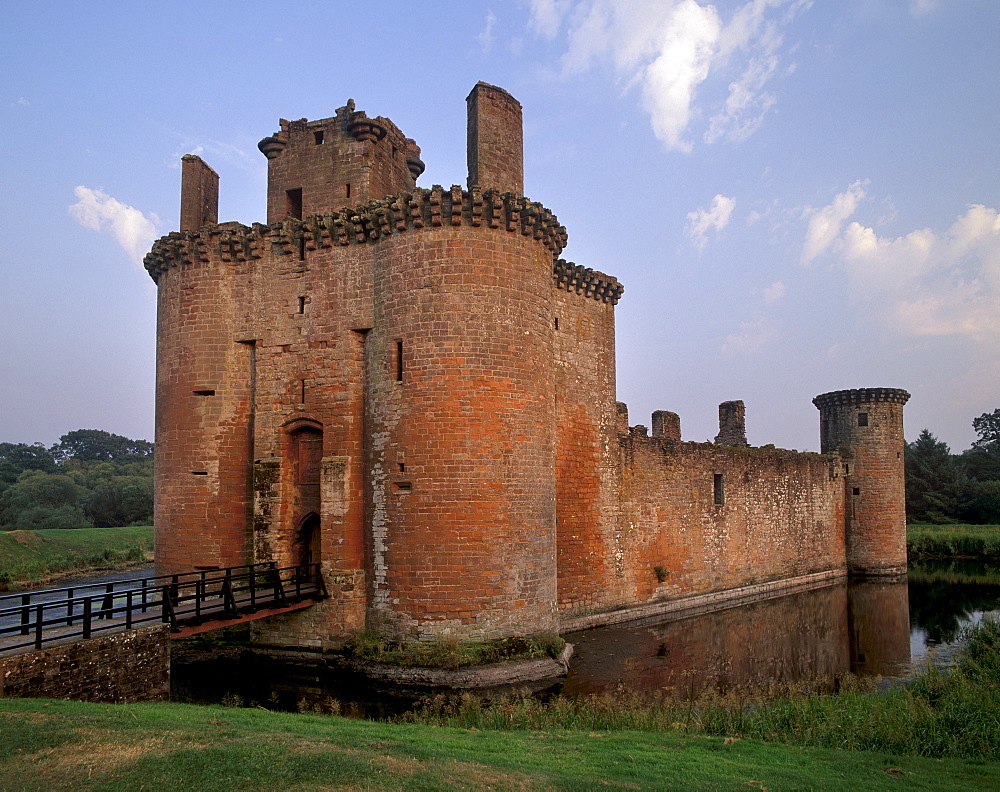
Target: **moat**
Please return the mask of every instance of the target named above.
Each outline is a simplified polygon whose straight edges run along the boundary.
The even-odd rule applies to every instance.
[[[894,582],[853,581],[693,616],[645,620],[564,635],[576,647],[567,677],[555,691],[565,696],[634,692],[655,694],[666,688],[682,695],[711,685],[724,692],[735,687],[772,682],[791,683],[825,679],[831,684],[845,673],[899,680],[927,661],[946,665],[963,627],[1000,608],[1000,564],[950,561],[911,564],[908,581]],[[423,694],[377,690],[364,680],[330,669],[246,657],[241,649],[225,648],[216,662],[186,662],[184,649],[175,653],[172,688],[175,700],[253,704],[284,709],[322,705],[334,699],[344,714],[377,718],[406,710]]]

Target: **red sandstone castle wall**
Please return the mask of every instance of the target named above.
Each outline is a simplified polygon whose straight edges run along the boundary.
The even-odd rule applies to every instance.
[[[156,558],[157,574],[170,574],[199,567],[237,566],[245,563],[247,547],[249,436],[251,348],[234,342],[234,320],[246,276],[211,254],[211,246],[203,246],[190,264],[165,271],[159,278],[157,345],[155,507]]]
[[[267,213],[268,223],[276,222],[287,215],[300,218],[392,195],[403,189],[412,189],[415,181],[408,162],[420,152],[414,143],[406,138],[390,120],[380,117],[368,119],[364,112],[356,112],[350,102],[333,117],[314,121],[300,120],[281,122],[281,129],[274,135],[261,141],[260,148],[268,157],[268,180]],[[288,190],[300,190],[300,203],[290,201]]]
[[[588,607],[596,609],[622,599],[615,577],[614,536],[616,529],[618,461],[615,386],[614,303],[552,285],[552,306],[555,347],[556,435],[556,477],[559,607],[569,603],[575,608]]]
[[[821,450],[825,453],[839,452],[845,466],[846,482],[847,561],[851,573],[877,575],[898,575],[906,572],[904,442],[902,412],[909,394],[899,389],[872,388],[833,392],[819,396],[814,401],[821,413]]]
[[[819,572],[844,569],[844,541],[842,525],[842,479],[831,479],[828,458],[777,449],[737,448],[650,438],[633,434],[621,436],[619,519],[608,549],[616,564],[602,572],[607,588],[615,592],[616,602],[607,597],[596,606],[589,598],[574,602],[564,595],[561,600],[566,616],[712,592]],[[715,475],[722,475],[723,503],[716,503]]]
[[[394,634],[411,638],[427,637],[447,629],[468,638],[555,631],[555,518],[551,317],[547,302],[551,279],[551,251],[526,235],[461,225],[398,235],[382,242],[375,253],[375,323],[371,335],[366,422],[370,441],[368,458],[373,581],[371,605],[374,616]]]

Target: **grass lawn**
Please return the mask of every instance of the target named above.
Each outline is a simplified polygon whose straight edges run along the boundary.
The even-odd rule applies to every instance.
[[[0,532],[0,586],[41,581],[54,574],[70,571],[120,566],[149,560],[153,549],[153,526],[122,527],[63,530],[57,529]]]
[[[236,790],[519,790],[672,789],[685,790],[981,790],[1000,788],[1000,764],[975,760],[939,759],[791,746],[778,743],[649,732],[525,731],[489,731],[360,721],[331,716],[174,704],[110,705],[38,700],[1,700],[0,705],[0,788],[15,790]]]

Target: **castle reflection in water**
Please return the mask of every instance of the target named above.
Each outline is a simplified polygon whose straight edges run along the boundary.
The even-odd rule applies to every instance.
[[[854,581],[720,611],[666,621],[634,623],[591,630],[565,636],[575,644],[575,652],[562,694],[571,696],[629,691],[654,692],[666,688],[681,692],[714,683],[722,693],[732,688],[771,681],[785,683],[824,678],[832,680],[848,671],[863,676],[905,676],[911,661],[908,585],[904,582]]]

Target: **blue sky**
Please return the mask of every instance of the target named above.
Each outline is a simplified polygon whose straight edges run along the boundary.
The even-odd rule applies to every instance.
[[[37,2],[6,8],[0,34],[0,117],[6,145],[0,194],[0,332],[0,441],[50,443],[69,430],[91,427],[152,440],[155,288],[139,262],[152,240],[177,228],[181,155],[198,152],[221,176],[220,220],[264,220],[266,161],[255,146],[285,118],[324,118],[352,97],[368,114],[389,116],[422,147],[422,186],[465,184],[465,97],[478,79],[507,88],[525,108],[525,193],[554,211],[570,233],[565,258],[616,275],[627,288],[617,309],[618,390],[633,423],[648,423],[652,409],[679,412],[684,439],[704,441],[716,435],[718,402],[743,398],[750,442],[810,451],[818,448],[818,415],[810,398],[831,389],[886,386],[910,390],[905,432],[911,440],[925,427],[960,451],[974,440],[971,418],[1000,406],[1000,46],[1000,4],[993,0],[728,0],[557,0],[365,4],[332,2]]]

